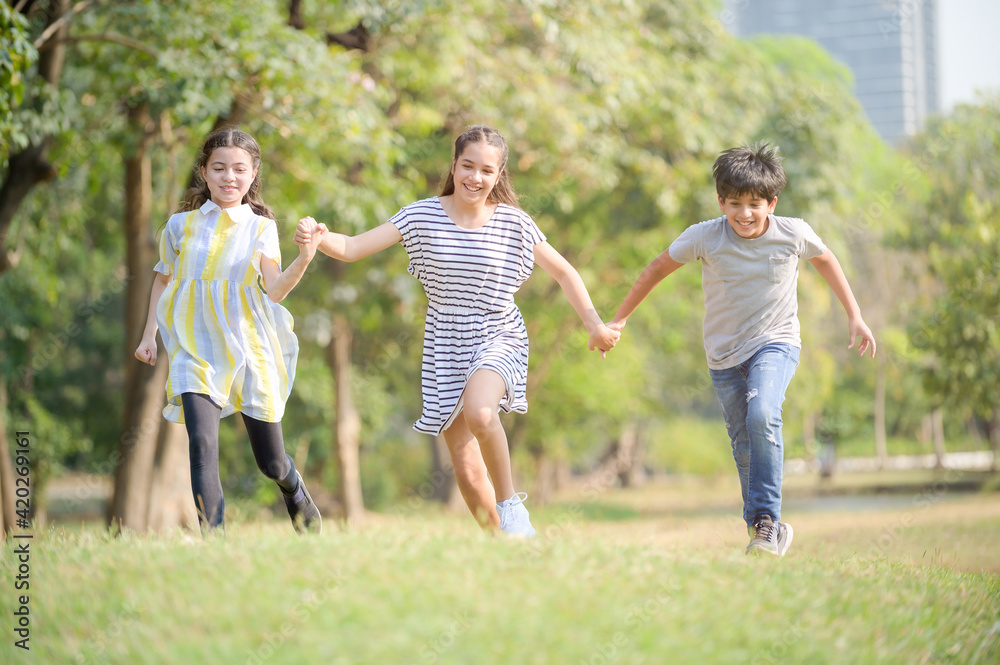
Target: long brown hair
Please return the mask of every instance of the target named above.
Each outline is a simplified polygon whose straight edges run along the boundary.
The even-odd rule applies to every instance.
[[[478,143],[484,143],[495,148],[499,151],[501,161],[500,174],[494,187],[488,196],[488,201],[505,204],[516,208],[520,208],[517,195],[513,188],[507,168],[509,153],[507,142],[497,130],[485,126],[477,125],[470,128],[456,139],[452,164],[444,183],[440,196],[452,195],[455,191],[454,174],[454,166],[469,144]]]
[[[260,168],[261,164],[261,152],[257,141],[250,135],[238,129],[230,127],[213,132],[206,140],[201,149],[195,167],[195,184],[187,193],[177,212],[184,212],[198,209],[211,198],[211,193],[202,173],[215,149],[233,147],[242,149],[250,156],[256,175],[241,203],[248,204],[256,215],[274,219],[274,214],[270,207],[263,201],[261,194]]]

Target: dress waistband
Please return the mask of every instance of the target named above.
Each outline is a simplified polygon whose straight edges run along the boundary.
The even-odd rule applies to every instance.
[[[205,278],[200,275],[189,275],[179,274],[175,275],[175,279],[211,283],[230,283],[245,286],[256,286],[258,282],[256,273],[255,272],[252,279],[245,278],[241,280],[217,278]]]
[[[448,314],[461,314],[465,315],[472,314],[480,315],[501,314],[505,314],[517,309],[516,304],[511,302],[502,307],[487,307],[459,306],[429,301],[428,307],[439,313]]]

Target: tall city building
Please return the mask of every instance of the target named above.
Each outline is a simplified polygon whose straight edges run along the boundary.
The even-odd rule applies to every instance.
[[[887,142],[893,143],[920,130],[928,115],[938,110],[935,0],[726,0],[723,21],[734,34],[743,37],[762,34],[794,34],[812,38],[853,71],[855,93],[875,128]]]

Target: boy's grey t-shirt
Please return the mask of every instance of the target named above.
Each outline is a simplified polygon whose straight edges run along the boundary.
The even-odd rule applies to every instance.
[[[669,256],[679,264],[702,260],[702,285],[705,296],[704,343],[709,367],[716,370],[732,368],[747,360],[766,344],[779,342],[801,347],[800,326],[797,316],[798,258],[810,259],[820,256],[828,249],[808,224],[801,219],[770,215],[768,229],[759,238],[745,239],[737,235],[724,217],[695,224],[685,230],[669,247]]]

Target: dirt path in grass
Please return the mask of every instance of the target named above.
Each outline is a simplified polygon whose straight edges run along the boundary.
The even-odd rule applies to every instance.
[[[957,492],[944,483],[910,484],[894,492],[866,493],[807,492],[793,483],[784,498],[782,519],[794,527],[794,541],[788,555],[825,558],[882,558],[914,565],[941,566],[964,572],[987,572],[1000,575],[1000,492]],[[587,522],[586,528],[602,537],[639,542],[668,551],[681,552],[709,548],[743,550],[749,540],[742,520],[738,484],[727,480],[651,484],[635,490],[610,490],[603,492],[580,490],[566,493],[539,514],[544,538],[546,521],[553,527]]]

